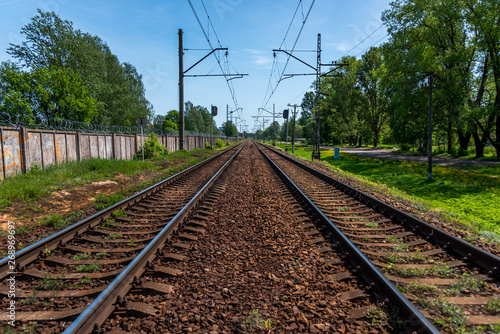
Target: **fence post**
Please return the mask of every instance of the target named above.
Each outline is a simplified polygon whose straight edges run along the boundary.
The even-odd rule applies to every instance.
[[[28,129],[24,127],[20,127],[19,134],[20,156],[20,160],[21,168],[23,175],[25,172],[26,174],[29,169],[28,163],[29,144],[28,139],[29,141]]]
[[[114,133],[112,133],[112,141],[111,150],[112,158],[113,160],[117,160],[116,157],[116,149],[115,145],[116,141],[116,134]]]
[[[81,161],[81,132],[76,132],[75,142],[76,156],[76,161]]]

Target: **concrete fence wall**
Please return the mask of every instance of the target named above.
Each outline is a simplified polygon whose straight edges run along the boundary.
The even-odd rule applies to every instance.
[[[10,176],[28,172],[34,165],[43,168],[55,163],[70,161],[79,161],[94,158],[122,160],[132,160],[134,154],[138,152],[141,145],[141,136],[115,133],[111,134],[86,133],[76,132],[46,130],[11,127],[0,127],[0,179]],[[198,136],[186,135],[185,140],[185,150],[204,148],[206,143],[210,143],[210,136]],[[167,135],[159,137],[159,142],[171,152],[177,151],[179,147],[179,137]],[[214,136],[214,145],[216,138],[233,141],[224,137]],[[149,136],[144,135],[145,139]]]

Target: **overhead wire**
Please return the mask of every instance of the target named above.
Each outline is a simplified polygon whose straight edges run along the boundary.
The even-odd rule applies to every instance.
[[[229,72],[226,72],[221,62],[220,55],[216,52],[214,52],[214,57],[215,57],[219,67],[223,74],[227,84],[234,104],[237,109],[239,108],[238,102],[236,96],[234,86],[232,82],[228,76]],[[191,0],[187,0],[203,33],[212,51],[215,49],[213,46],[209,35],[211,29],[207,28],[208,32],[205,29],[197,13]],[[215,37],[217,41],[217,47],[222,47],[220,40],[213,24],[207,10],[203,0],[201,2],[208,19],[207,27],[211,27]],[[229,65],[227,63],[227,56],[226,58],[225,68],[229,68]]]
[[[359,55],[360,55],[364,53],[375,45],[377,44],[389,36],[389,34],[386,35],[371,45],[367,48],[362,51],[355,56],[356,59]]]
[[[283,80],[284,74],[289,62],[291,57],[288,54],[285,64],[277,82],[274,88],[269,89],[271,84],[271,80],[275,66],[271,70],[270,80],[263,103],[261,109],[265,109],[265,108],[274,94],[278,87],[280,82]],[[294,51],[302,32],[305,25],[313,7],[316,0],[313,0],[305,17],[303,16],[302,24],[297,36],[291,49],[290,53],[292,54]],[[292,19],[290,26],[292,24],[298,9],[303,1],[299,0],[299,3]],[[289,30],[289,28],[281,45],[280,46],[280,50],[283,45]],[[271,91],[268,98],[267,96],[269,91]]]
[[[354,50],[370,37],[374,34],[384,26],[384,24],[383,24],[379,27],[365,38],[351,49],[345,53],[342,57],[342,58],[349,54],[350,52]]]

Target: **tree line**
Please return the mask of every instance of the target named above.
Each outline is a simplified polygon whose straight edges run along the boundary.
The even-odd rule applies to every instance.
[[[154,109],[145,96],[145,89],[141,76],[131,63],[121,63],[102,39],[98,37],[74,28],[72,22],[60,18],[53,12],[43,12],[38,9],[38,14],[20,30],[25,39],[20,45],[12,44],[6,52],[15,60],[0,63],[0,111],[15,115],[21,115],[24,123],[49,122],[54,119],[64,119],[97,124],[135,126],[137,117],[146,117],[152,122],[154,115]]]
[[[314,128],[314,113],[319,112],[321,116],[321,139],[322,143],[360,145],[370,143],[376,147],[380,143],[398,144],[404,149],[415,148],[425,152],[428,144],[427,134],[428,128],[429,78],[433,84],[433,104],[434,142],[451,154],[465,155],[470,148],[474,148],[476,157],[483,157],[485,145],[491,145],[500,158],[500,2],[496,0],[444,0],[438,1],[416,0],[397,0],[390,3],[390,7],[381,16],[388,31],[389,41],[379,47],[372,47],[358,59],[354,57],[345,57],[340,60],[350,64],[339,69],[336,77],[324,77],[321,82],[319,104],[315,100],[315,93],[307,92],[302,100],[302,116],[297,122],[305,138],[313,138]],[[283,127],[278,130],[279,125],[272,124],[266,131],[278,136]]]

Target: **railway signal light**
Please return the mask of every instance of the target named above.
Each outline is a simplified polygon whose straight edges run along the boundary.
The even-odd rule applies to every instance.
[[[285,109],[284,111],[283,109],[283,117],[284,119],[288,119],[289,115],[289,109]]]
[[[211,106],[211,112],[212,116],[217,116],[218,112],[218,108],[215,106]]]

